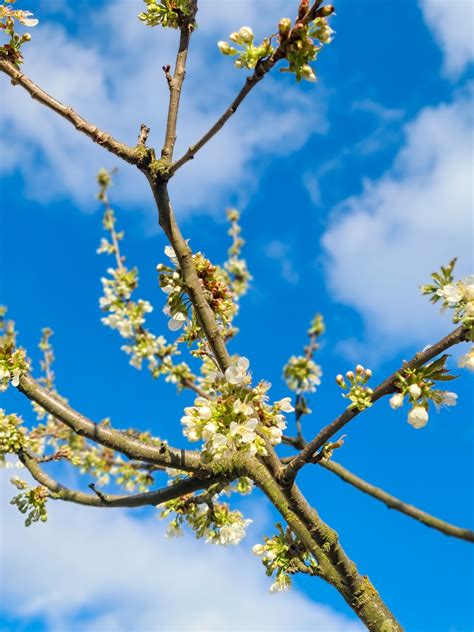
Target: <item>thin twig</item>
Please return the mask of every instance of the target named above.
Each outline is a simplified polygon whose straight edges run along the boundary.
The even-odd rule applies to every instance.
[[[79,115],[70,107],[64,105],[46,92],[26,75],[19,70],[11,63],[5,59],[0,58],[0,71],[4,73],[10,77],[13,85],[19,85],[27,91],[31,97],[57,113],[67,120],[78,130],[115,155],[129,163],[138,166],[143,162],[144,155],[134,147],[129,146],[118,141],[109,134],[89,122]]]
[[[429,527],[433,528],[447,535],[459,538],[467,541],[474,542],[474,532],[470,529],[458,527],[429,514],[410,504],[406,503],[382,489],[371,484],[351,472],[341,465],[329,459],[324,459],[318,462],[324,468],[334,473],[343,480],[357,488],[363,492],[383,502],[388,508],[393,509],[413,518]]]

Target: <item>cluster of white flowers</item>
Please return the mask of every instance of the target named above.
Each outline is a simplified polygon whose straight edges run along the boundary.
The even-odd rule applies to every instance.
[[[218,494],[210,498],[202,498],[198,496],[186,496],[167,502],[161,513],[161,517],[167,517],[171,514],[175,515],[168,525],[167,537],[178,537],[182,535],[182,525],[186,524],[194,531],[197,538],[204,538],[206,542],[226,546],[239,544],[245,536],[247,527],[253,520],[245,519],[239,510],[230,510],[228,504],[218,502]]]
[[[373,390],[365,385],[372,376],[372,371],[359,364],[356,366],[355,373],[352,371],[347,371],[345,376],[349,384],[347,384],[342,374],[336,375],[336,383],[343,389],[349,391],[342,396],[352,401],[349,408],[355,408],[361,412],[372,405],[372,398]]]
[[[255,555],[259,556],[266,569],[267,575],[271,575],[275,573],[274,583],[270,586],[270,593],[273,593],[290,590],[292,584],[291,575],[298,571],[295,560],[306,565],[309,568],[316,568],[316,562],[288,527],[285,531],[280,524],[277,524],[278,534],[271,538],[264,537],[265,544],[256,544],[252,550]]]
[[[421,287],[422,293],[431,296],[430,300],[434,303],[441,301],[442,309],[451,308],[453,311],[453,321],[456,323],[462,322],[464,326],[472,330],[474,326],[474,275],[470,275],[460,280],[455,281],[453,275],[456,259],[454,259],[445,267],[441,267],[440,271],[432,274],[433,283]]]
[[[25,356],[25,351],[22,349],[12,349],[8,347],[0,347],[0,392],[5,391],[10,383],[16,388],[19,384],[21,375],[26,374],[29,369],[29,364]]]
[[[256,46],[254,43],[254,34],[252,29],[247,26],[242,26],[238,32],[234,32],[229,35],[229,39],[235,44],[241,48],[240,50],[225,41],[219,41],[217,45],[221,53],[227,56],[238,56],[234,63],[237,68],[245,68],[250,69],[255,68],[259,60],[270,55],[274,51],[269,39],[265,38],[261,44]]]
[[[22,425],[22,421],[16,414],[6,414],[4,409],[0,409],[0,462],[3,463],[5,459],[5,454],[16,454],[22,449],[25,443],[25,429]]]
[[[311,392],[315,392],[317,386],[321,385],[322,368],[311,359],[305,356],[291,356],[284,368],[284,378],[289,389],[299,394]]]
[[[197,397],[192,407],[187,407],[181,421],[184,427],[184,434],[192,442],[204,440],[202,456],[204,461],[217,460],[236,451],[244,451],[252,454],[266,455],[265,439],[274,445],[281,442],[282,433],[287,425],[283,413],[288,413],[294,410],[289,397],[276,402],[271,406],[267,404],[268,397],[266,393],[270,385],[264,382],[253,388],[249,386],[251,378],[248,373],[249,363],[247,358],[240,357],[227,369],[224,376],[215,375],[214,393],[212,398]]]
[[[394,410],[403,407],[405,396],[411,405],[407,419],[409,424],[416,429],[424,428],[429,420],[429,404],[431,400],[437,406],[455,406],[457,402],[457,394],[449,391],[444,391],[433,388],[437,379],[445,380],[449,378],[445,364],[447,356],[443,356],[438,360],[427,365],[406,371],[404,375],[399,375],[399,379],[396,385],[397,391],[389,400],[390,407]]]

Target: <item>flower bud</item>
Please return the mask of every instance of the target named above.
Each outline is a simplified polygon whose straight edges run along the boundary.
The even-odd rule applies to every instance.
[[[342,374],[338,374],[336,377],[336,383],[341,386],[344,384],[344,378]]]
[[[408,415],[408,423],[414,427],[415,429],[419,429],[423,427],[427,424],[428,420],[428,413],[426,409],[422,406],[414,406]]]
[[[364,371],[364,367],[362,365],[358,364],[356,367],[356,371],[358,374],[362,374]]]
[[[304,64],[301,69],[301,73],[302,77],[308,81],[313,82],[317,81],[316,80],[316,76],[313,70],[309,64]]]
[[[354,372],[352,371],[347,371],[346,374],[347,379],[349,380],[353,380],[354,378]]]
[[[29,33],[26,33],[22,36],[22,40],[26,42],[26,41],[30,41],[31,39],[31,35]]]
[[[365,376],[368,380],[372,375],[372,370],[370,369],[365,369]]]
[[[318,16],[321,17],[327,17],[334,13],[335,9],[333,5],[327,5],[323,7],[318,11]]]
[[[218,41],[217,45],[219,49],[222,54],[227,55],[231,54],[235,49],[234,49],[225,41]]]
[[[396,393],[390,398],[389,403],[390,407],[395,410],[396,409],[400,408],[403,404],[404,399],[402,394],[400,393]]]
[[[282,18],[279,23],[278,27],[280,36],[285,35],[287,35],[291,28],[291,19],[289,18]]]
[[[252,43],[254,36],[253,32],[251,28],[246,26],[242,26],[238,33],[241,42],[248,44]]]
[[[415,400],[416,400],[420,397],[421,393],[421,388],[417,385],[419,384],[412,384],[408,389],[408,391],[411,397]]]

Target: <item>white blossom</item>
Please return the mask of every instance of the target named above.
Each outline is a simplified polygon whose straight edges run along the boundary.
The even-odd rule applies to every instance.
[[[226,369],[225,373],[225,377],[228,383],[235,385],[241,384],[246,380],[247,376],[247,372],[249,365],[249,360],[245,357],[240,357],[237,361]]]
[[[446,284],[441,288],[437,291],[437,295],[443,298],[449,306],[455,306],[461,301],[463,297],[463,293],[461,288],[456,285],[450,284]]]
[[[443,395],[443,399],[442,403],[447,406],[455,406],[457,403],[457,394],[453,392],[444,392]]]
[[[413,384],[409,386],[408,391],[411,397],[415,400],[416,400],[420,397],[421,393],[421,388],[417,385],[419,384]]]
[[[408,415],[408,423],[416,429],[420,429],[426,425],[428,421],[428,413],[425,407],[421,406],[416,406],[411,409]]]
[[[390,407],[395,410],[403,406],[404,398],[402,394],[403,393],[396,393],[390,398],[389,403]]]
[[[278,408],[284,412],[289,413],[293,412],[295,410],[293,406],[292,407],[291,398],[289,397],[285,397],[279,401],[275,402],[275,404]]]

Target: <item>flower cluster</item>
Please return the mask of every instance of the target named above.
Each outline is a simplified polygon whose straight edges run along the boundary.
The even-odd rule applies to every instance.
[[[27,373],[29,369],[29,363],[27,359],[25,350],[15,348],[15,333],[13,321],[5,321],[6,307],[0,307],[0,392],[6,390],[10,382],[15,387],[18,387],[21,375]]]
[[[228,260],[225,262],[224,267],[228,274],[231,288],[236,299],[246,293],[249,283],[252,279],[248,269],[246,261],[240,257],[242,248],[245,242],[241,236],[241,228],[239,223],[240,215],[236,209],[228,209],[227,214],[227,218],[230,223],[230,227],[228,233],[232,239],[232,243],[228,251]]]
[[[431,400],[437,406],[455,406],[457,401],[457,395],[453,392],[434,389],[435,381],[448,381],[456,378],[449,374],[445,364],[448,356],[444,354],[441,358],[424,366],[406,370],[403,374],[399,374],[396,385],[397,391],[388,402],[393,410],[403,406],[405,396],[411,405],[411,409],[408,414],[408,423],[417,430],[427,425],[429,417],[429,404]]]
[[[449,308],[453,310],[453,323],[461,323],[470,330],[474,338],[474,275],[470,275],[458,281],[454,281],[453,272],[456,262],[455,258],[445,267],[442,266],[439,272],[432,273],[433,283],[421,287],[422,294],[430,295],[430,301],[434,303],[441,301],[442,309]]]
[[[222,54],[229,56],[238,56],[234,63],[237,68],[253,69],[261,59],[268,57],[274,51],[269,39],[265,38],[261,44],[257,45],[254,44],[254,34],[251,28],[247,26],[242,26],[238,32],[234,32],[229,35],[229,39],[241,49],[239,50],[232,45],[225,41],[218,41],[218,47]]]
[[[333,12],[333,8],[328,6],[322,9],[323,15],[306,24],[298,20],[292,29],[290,18],[283,18],[279,24],[279,35],[280,45],[285,46],[285,57],[289,64],[287,68],[280,69],[284,72],[290,72],[295,74],[297,81],[304,79],[312,82],[316,81],[316,75],[310,64],[315,61],[319,52],[324,44],[329,44],[332,40],[332,30],[329,26],[326,18]]]
[[[193,341],[202,337],[200,326],[194,316],[187,296],[183,289],[185,283],[184,278],[174,251],[171,246],[165,246],[165,253],[170,260],[170,264],[158,263],[159,281],[160,287],[167,296],[167,304],[163,311],[169,318],[168,326],[170,330],[175,331],[184,328],[183,340]],[[231,325],[238,309],[235,296],[230,286],[230,278],[226,271],[219,266],[213,265],[201,252],[192,255],[193,263],[208,303],[213,311],[220,326],[227,337],[233,334]]]
[[[337,375],[336,382],[343,390],[349,390],[343,396],[351,401],[349,408],[354,408],[360,411],[364,410],[372,405],[372,396],[373,390],[365,385],[372,375],[372,371],[359,364],[356,366],[355,373],[352,371],[347,371],[346,375],[347,383],[342,374]]]
[[[182,526],[185,522],[194,532],[197,538],[205,538],[206,542],[227,546],[228,544],[237,545],[245,536],[246,528],[253,521],[244,518],[239,510],[230,510],[228,504],[217,502],[217,496],[211,497],[206,495],[198,496],[192,496],[188,495],[165,503],[165,508],[161,513],[161,517],[166,517],[174,512],[174,517],[168,525],[167,537],[182,536]]]
[[[185,21],[190,19],[193,13],[194,4],[193,0],[144,0],[147,6],[146,11],[142,12],[138,15],[139,20],[152,27],[159,25],[165,28],[172,28],[176,29],[181,27]]]
[[[315,569],[317,565],[314,559],[291,531],[288,527],[285,531],[280,524],[277,524],[278,534],[271,538],[264,537],[265,544],[256,544],[252,549],[254,554],[260,557],[266,569],[266,574],[270,576],[275,573],[274,583],[270,586],[270,593],[285,591],[290,589],[292,584],[291,575],[302,570],[302,565],[306,566],[308,570]]]
[[[136,269],[129,269],[124,265],[125,259],[120,252],[119,242],[123,239],[124,232],[117,232],[115,215],[108,202],[107,189],[111,182],[111,176],[106,170],[101,170],[98,175],[99,191],[98,197],[103,203],[105,207],[103,222],[104,229],[109,232],[109,239],[103,238],[97,252],[115,256],[116,268],[108,268],[108,277],[102,278],[103,294],[99,302],[101,309],[108,314],[101,319],[103,323],[113,329],[117,330],[122,337],[128,340],[128,344],[122,346],[122,350],[130,357],[130,364],[139,370],[146,361],[153,378],[165,374],[167,380],[182,386],[183,382],[191,377],[190,368],[184,363],[174,365],[171,357],[179,353],[175,344],[169,344],[163,336],[157,336],[147,329],[145,325],[146,315],[153,311],[151,304],[143,299],[133,300],[132,295],[138,286],[138,273]]]
[[[7,415],[3,409],[0,409],[0,462],[4,463],[6,453],[17,454],[23,447],[25,443],[25,430],[22,426],[22,421],[17,415],[13,414]]]
[[[21,50],[23,44],[31,40],[31,36],[28,32],[21,35],[17,34],[15,30],[15,22],[18,22],[24,26],[29,27],[33,27],[38,24],[38,20],[32,17],[32,13],[28,11],[16,10],[11,7],[16,0],[10,0],[8,5],[4,1],[0,6],[0,30],[4,32],[9,38],[8,43],[0,46],[0,55],[5,57],[16,66],[19,67],[23,62],[23,57]]]
[[[310,358],[306,356],[291,356],[284,368],[284,376],[288,388],[298,394],[316,391],[316,387],[321,384],[322,369]]]
[[[50,494],[45,487],[39,486],[33,488],[29,488],[26,482],[17,477],[13,477],[10,482],[22,492],[14,497],[9,503],[17,506],[20,512],[27,515],[25,521],[25,526],[30,526],[32,522],[37,522],[39,521],[46,522],[47,516],[46,503]]]
[[[288,397],[270,406],[267,402],[268,398],[266,394],[270,384],[260,383],[254,388],[250,387],[249,363],[246,358],[240,357],[227,369],[223,377],[216,372],[214,379],[214,389],[212,398],[197,397],[192,407],[187,407],[181,421],[184,427],[184,434],[191,442],[204,441],[202,456],[204,463],[220,459],[237,451],[243,451],[253,455],[267,455],[265,444],[267,439],[273,446],[281,442],[282,433],[286,425],[284,414],[294,410]]]

